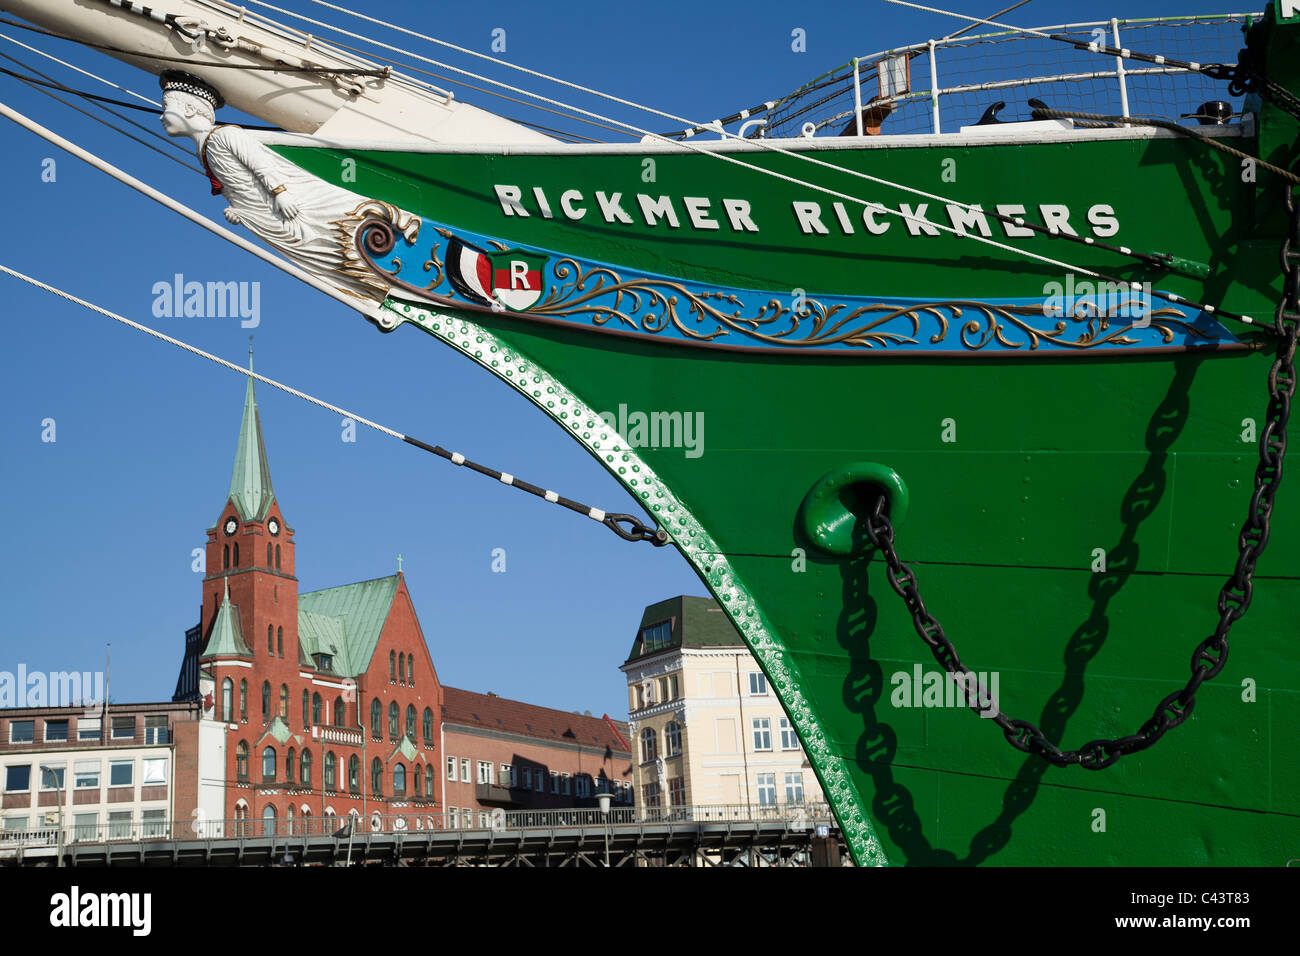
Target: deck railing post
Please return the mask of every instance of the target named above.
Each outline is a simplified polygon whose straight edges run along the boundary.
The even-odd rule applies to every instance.
[[[928,40],[931,94],[933,121],[933,132],[937,134],[941,131],[940,126],[940,115],[938,81],[937,77],[936,44],[934,40]]]
[[[1116,68],[1121,104],[1121,116],[1130,117],[1128,94],[1126,86],[1126,73],[1122,56],[1116,56]],[[1112,18],[1111,22],[1113,41],[1116,49],[1122,49],[1117,18]]]
[[[864,134],[862,115],[862,102],[860,84],[859,58],[853,57],[854,94],[856,125],[856,135],[861,138]]]

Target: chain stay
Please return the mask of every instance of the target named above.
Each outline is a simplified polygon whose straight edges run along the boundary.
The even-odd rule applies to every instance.
[[[1269,403],[1259,441],[1259,459],[1248,514],[1238,538],[1239,554],[1234,572],[1221,589],[1218,600],[1219,622],[1213,634],[1199,643],[1191,656],[1191,676],[1183,688],[1166,696],[1136,733],[1114,739],[1094,739],[1076,750],[1062,751],[1032,722],[1010,718],[999,710],[992,718],[1012,747],[1061,767],[1075,764],[1093,771],[1111,766],[1122,756],[1147,749],[1193,714],[1198,688],[1221,672],[1228,659],[1230,627],[1245,614],[1252,600],[1254,567],[1268,543],[1274,496],[1281,485],[1291,403],[1296,388],[1295,355],[1300,324],[1300,211],[1296,205],[1292,183],[1285,184],[1285,204],[1291,226],[1282,244],[1279,256],[1285,278],[1283,296],[1275,311],[1274,328],[1279,337],[1278,352],[1268,375]],[[917,632],[949,675],[961,674],[967,705],[983,714],[988,708],[972,695],[977,684],[936,618],[925,609],[914,572],[900,560],[894,546],[895,531],[886,512],[887,499],[882,495],[863,524],[870,542],[885,558],[888,582],[905,603]]]

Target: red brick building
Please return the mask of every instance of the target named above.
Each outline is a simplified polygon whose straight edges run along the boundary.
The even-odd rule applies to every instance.
[[[610,792],[616,805],[630,805],[633,799],[631,755],[627,741],[627,723],[540,707],[500,697],[447,687],[443,688],[443,791],[449,825],[488,827],[492,810],[520,810],[597,806],[596,794]]]
[[[246,821],[249,831],[321,829],[320,817],[362,814],[372,826],[409,828],[488,826],[490,811],[597,805],[596,793],[611,792],[618,803],[632,803],[632,768],[625,724],[441,686],[402,574],[299,594],[294,537],[273,488],[252,382],[249,378],[229,494],[208,536],[200,623],[186,634],[186,653],[177,683],[176,700],[198,700],[203,718],[185,731],[195,738],[194,804],[216,833],[223,821]],[[342,823],[326,821],[326,832]]]
[[[205,720],[199,730],[198,805],[210,820],[251,820],[258,831],[278,820],[281,832],[319,816],[381,815],[385,826],[429,827],[441,804],[440,740],[443,693],[402,574],[300,594],[293,532],[274,493],[251,377],[248,383],[230,491],[214,525],[208,529],[201,621],[189,634],[176,696],[201,699]]]

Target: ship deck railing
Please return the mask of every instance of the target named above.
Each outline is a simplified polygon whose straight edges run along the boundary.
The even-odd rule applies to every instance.
[[[1231,101],[1225,84],[1186,69],[1088,52],[1038,35],[1011,29],[944,37],[857,57],[827,72],[775,103],[763,121],[750,120],[741,136],[771,138],[955,132],[978,123],[987,108],[1001,97],[1008,104],[1000,122],[1029,120],[1026,100],[1036,97],[1055,109],[1128,117],[1156,116],[1176,119],[1211,100]],[[1038,32],[1199,63],[1236,63],[1245,28],[1262,17],[1262,13],[1231,13],[1214,15],[1098,20],[1033,28]]]

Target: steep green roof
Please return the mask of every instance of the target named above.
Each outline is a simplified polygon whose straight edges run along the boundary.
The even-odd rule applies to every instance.
[[[649,606],[645,610],[626,663],[673,648],[724,647],[744,647],[743,640],[716,601],[712,598],[688,596],[678,596]],[[670,623],[671,635],[667,643],[661,643],[646,649],[646,629],[662,623]]]
[[[330,653],[324,646],[337,646],[339,651],[335,659],[335,672],[341,676],[356,677],[367,668],[375,651],[383,625],[387,619],[400,579],[399,574],[386,577],[302,594],[299,598],[300,642],[303,634],[304,616],[313,646],[320,648],[317,652]],[[334,624],[324,619],[336,619],[340,624]]]
[[[218,610],[207,645],[200,657],[201,660],[221,656],[252,656],[252,652],[244,639],[237,606],[231,605],[229,598],[229,579],[226,577],[224,599]]]
[[[259,520],[264,517],[274,496],[266,453],[254,391],[254,379],[249,376],[229,495],[243,520]],[[252,370],[251,356],[248,370]]]

